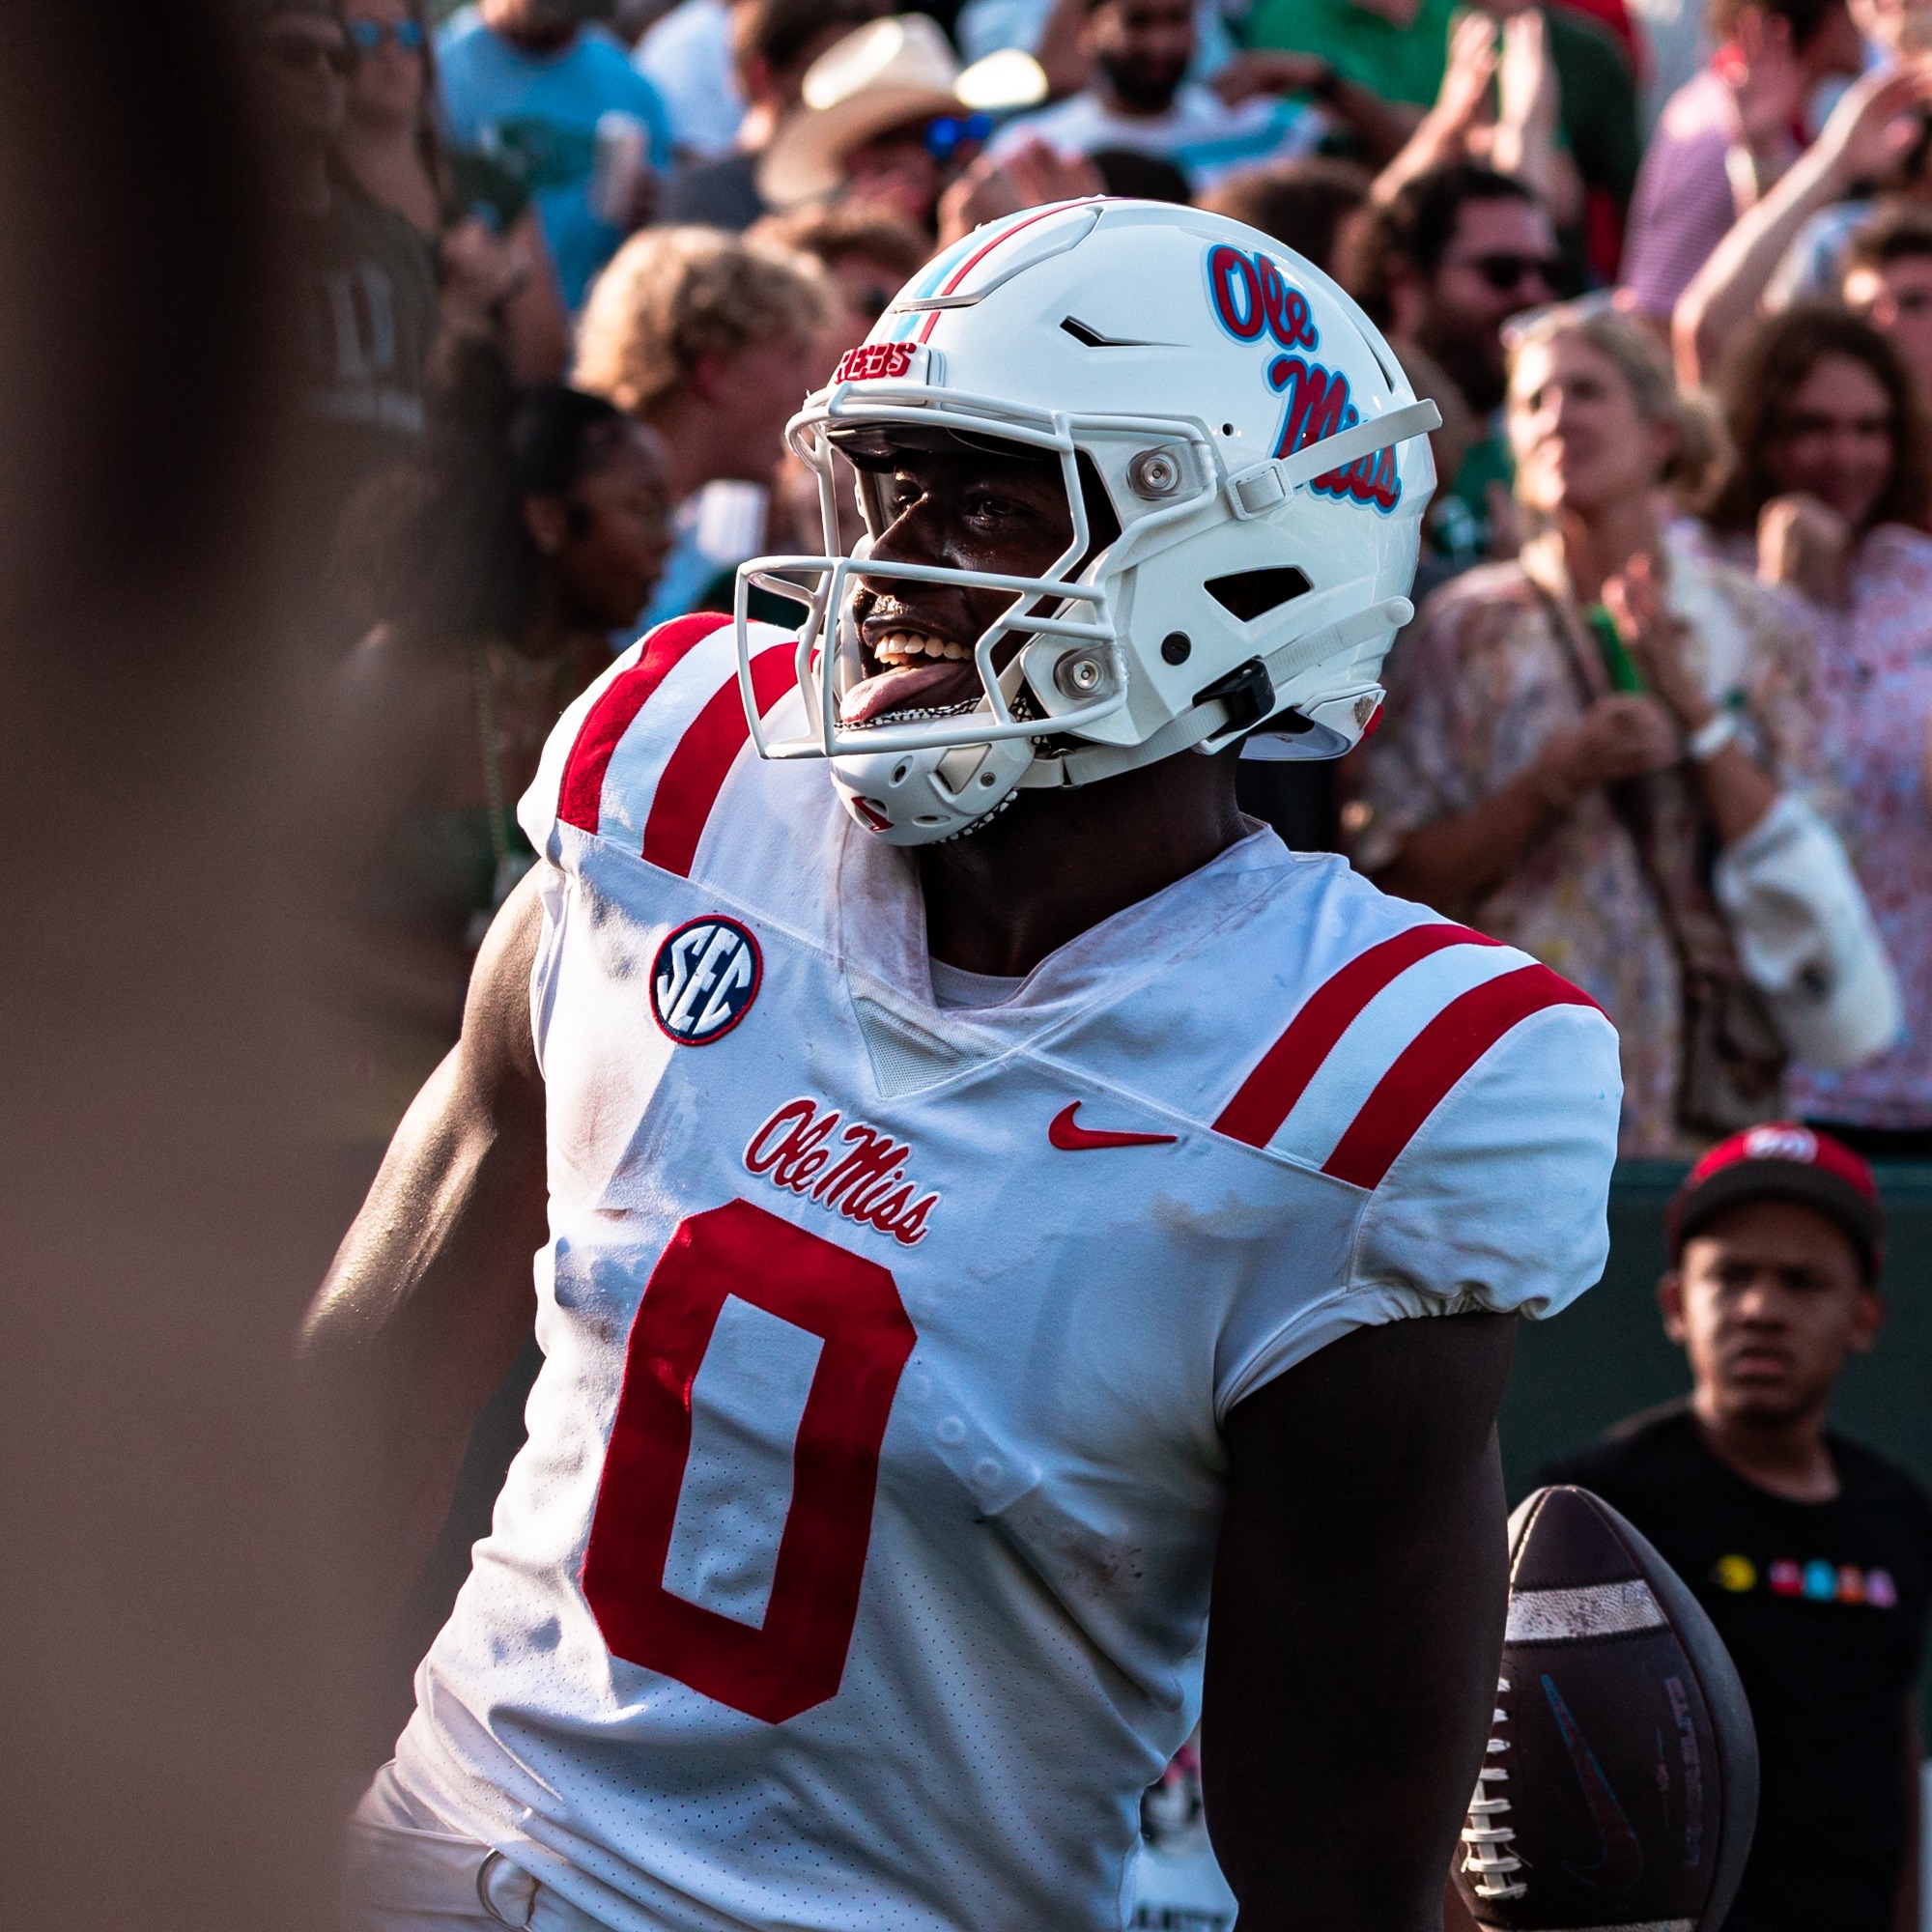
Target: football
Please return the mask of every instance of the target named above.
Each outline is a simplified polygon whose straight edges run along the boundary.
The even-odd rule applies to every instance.
[[[1454,1876],[1463,1900],[1478,1923],[1518,1932],[1557,1932],[1557,1928],[1646,1928],[1646,1932],[1716,1932],[1732,1903],[1750,1844],[1757,1798],[1756,1737],[1737,1672],[1707,1614],[1648,1541],[1602,1498],[1573,1486],[1538,1490],[1511,1516],[1508,1622],[1493,1722]]]

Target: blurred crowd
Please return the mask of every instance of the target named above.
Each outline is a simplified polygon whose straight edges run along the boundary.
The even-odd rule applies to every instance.
[[[530,857],[513,813],[554,717],[642,627],[729,602],[739,561],[823,545],[815,487],[783,446],[784,422],[931,255],[987,219],[1061,197],[1103,192],[1194,203],[1245,221],[1337,277],[1383,329],[1415,388],[1442,411],[1414,620],[1395,645],[1380,732],[1342,768],[1295,762],[1292,739],[1258,736],[1242,763],[1242,800],[1298,848],[1338,848],[1384,886],[1535,952],[1604,1005],[1625,1038],[1627,1154],[1683,1156],[1749,1122],[1800,1114],[1874,1156],[1932,1156],[1932,12],[1892,0],[994,0],[895,15],[872,0],[241,0],[303,301],[298,329],[306,429],[285,545],[292,608],[328,679],[328,816],[320,862],[344,909],[338,1133],[372,1155],[453,1035],[476,938]]]

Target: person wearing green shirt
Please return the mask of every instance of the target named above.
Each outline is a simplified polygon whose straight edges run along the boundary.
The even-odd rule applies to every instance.
[[[1597,280],[1613,280],[1623,223],[1640,156],[1634,82],[1616,38],[1598,22],[1560,5],[1545,8],[1547,41],[1560,94],[1560,138],[1572,156],[1587,195],[1583,232],[1567,252],[1583,252]],[[1426,107],[1435,100],[1444,76],[1450,24],[1461,9],[1455,0],[1258,0],[1245,30],[1251,47],[1292,50],[1321,57],[1344,78],[1374,91],[1386,100]],[[1499,20],[1530,4],[1531,0],[1486,0],[1485,11]]]

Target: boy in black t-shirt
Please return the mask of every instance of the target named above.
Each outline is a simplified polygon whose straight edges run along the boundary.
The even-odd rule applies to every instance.
[[[1658,1290],[1667,1334],[1687,1350],[1695,1383],[1690,1400],[1630,1419],[1594,1447],[1543,1470],[1538,1483],[1577,1483],[1611,1502],[1656,1544],[1708,1610],[1737,1662],[1758,1729],[1763,1789],[1751,1857],[1725,1932],[1887,1932],[1917,1923],[1918,1739],[1912,1695],[1932,1590],[1932,1500],[1907,1472],[1825,1429],[1830,1405],[1849,1355],[1872,1349],[1885,1314],[1877,1285],[1883,1230],[1876,1186],[1863,1160],[1825,1135],[1781,1123],[1750,1129],[1716,1147],[1693,1169],[1670,1207],[1671,1267]]]

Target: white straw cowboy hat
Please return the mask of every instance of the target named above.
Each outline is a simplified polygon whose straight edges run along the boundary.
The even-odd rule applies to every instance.
[[[920,120],[1024,103],[1044,97],[1044,76],[1034,86],[1037,67],[1019,83],[1008,72],[986,76],[991,88],[970,84],[990,63],[980,62],[962,78],[956,57],[943,31],[931,18],[915,14],[881,18],[845,36],[811,64],[803,82],[803,104],[781,124],[758,170],[758,188],[773,207],[788,208],[835,191],[843,182],[843,160],[854,150],[889,130]]]

